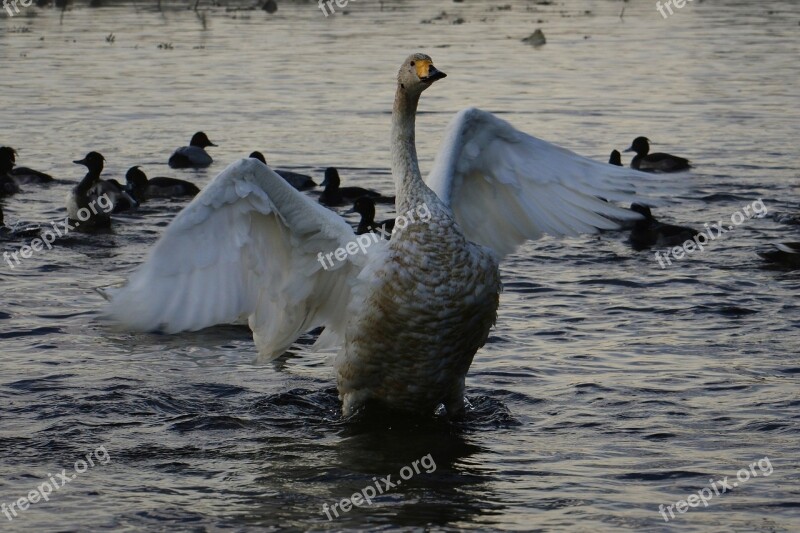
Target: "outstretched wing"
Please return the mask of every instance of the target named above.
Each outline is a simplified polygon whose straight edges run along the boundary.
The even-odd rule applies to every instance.
[[[281,355],[302,332],[321,325],[340,332],[350,294],[350,286],[366,259],[363,255],[348,255],[345,261],[319,259],[356,239],[354,232],[342,218],[301,194],[268,167],[255,159],[245,159],[232,164],[220,174],[171,222],[142,265],[122,288],[111,293],[108,314],[117,322],[133,330],[174,332],[195,330],[248,318],[260,355],[270,357]]]
[[[556,235],[574,235],[619,227],[615,220],[634,220],[641,217],[610,202],[615,201],[631,203],[644,200],[636,193],[647,189],[654,178],[644,173],[591,160],[517,130],[507,122],[485,111],[471,108],[462,111],[452,120],[427,183],[453,211],[467,238],[492,249],[502,258],[526,240],[535,239],[546,233]]]

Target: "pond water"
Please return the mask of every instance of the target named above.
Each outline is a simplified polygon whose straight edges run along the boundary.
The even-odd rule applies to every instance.
[[[273,363],[258,363],[249,331],[228,326],[173,337],[110,331],[98,318],[104,301],[92,289],[120,282],[137,265],[184,202],[156,201],[116,219],[109,235],[73,234],[14,268],[0,266],[0,504],[10,505],[53,477],[54,493],[1,523],[9,531],[194,530],[655,530],[800,531],[800,377],[797,272],[766,268],[755,251],[798,237],[797,227],[778,223],[772,214],[798,212],[800,4],[792,0],[692,2],[664,20],[650,0],[489,1],[353,0],[346,9],[326,18],[314,2],[279,2],[277,14],[236,6],[130,3],[23,10],[0,18],[0,144],[18,148],[18,163],[51,173],[61,181],[47,187],[31,186],[2,202],[6,223],[63,221],[65,194],[85,170],[70,162],[96,149],[108,160],[104,177],[122,179],[129,166],[206,185],[226,165],[258,148],[274,166],[310,173],[319,181],[325,166],[338,166],[345,182],[391,191],[388,132],[396,69],[407,54],[424,50],[448,76],[423,96],[417,139],[423,172],[429,169],[445,126],[456,111],[472,105],[497,113],[522,130],[599,160],[645,134],[657,149],[691,158],[694,172],[663,177],[675,191],[670,205],[656,210],[656,217],[697,227],[729,217],[761,198],[770,215],[746,221],[707,250],[662,269],[651,252],[632,251],[623,232],[528,243],[502,266],[505,287],[496,328],[475,358],[466,383],[472,410],[461,420],[342,421],[329,354],[310,351],[310,336]],[[166,158],[200,129],[215,142],[213,166],[204,171],[171,171]],[[366,504],[330,518],[322,510],[390,475],[393,483],[416,462],[424,468]],[[707,500],[666,522],[658,510],[700,492]],[[541,27],[548,43],[537,49],[520,41]],[[726,477],[737,486],[708,498]],[[0,243],[8,253],[24,243]]]

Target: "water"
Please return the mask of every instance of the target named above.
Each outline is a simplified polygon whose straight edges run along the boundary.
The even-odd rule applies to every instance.
[[[102,301],[91,289],[123,280],[184,203],[154,201],[136,213],[117,217],[112,235],[74,235],[14,268],[1,268],[0,503],[10,504],[63,470],[76,478],[2,525],[9,531],[323,529],[668,530],[658,506],[674,504],[761,459],[748,481],[671,520],[683,530],[794,531],[800,529],[798,275],[765,267],[754,252],[780,240],[797,240],[797,228],[766,218],[747,221],[709,249],[662,270],[651,253],[631,251],[622,233],[529,243],[505,263],[499,322],[472,366],[466,385],[473,409],[463,422],[341,420],[329,355],[309,352],[310,336],[277,362],[258,363],[248,331],[231,327],[169,337],[112,332],[97,320]],[[202,5],[197,13],[175,4],[159,12],[152,3],[37,11],[0,19],[2,142],[20,149],[18,163],[52,173],[64,181],[48,187],[31,186],[3,203],[7,221],[46,222],[64,218],[64,195],[83,170],[69,162],[94,149],[106,155],[106,176],[120,178],[136,163],[150,175],[172,175],[205,184],[228,163],[258,148],[278,167],[320,174],[330,164],[341,168],[345,181],[390,191],[388,131],[394,76],[400,61],[412,51],[427,51],[449,76],[424,95],[417,139],[423,168],[429,169],[444,127],[455,112],[472,104],[499,114],[523,130],[598,159],[646,134],[658,149],[687,156],[698,164],[695,173],[664,178],[676,187],[675,202],[655,215],[695,227],[729,217],[760,197],[771,213],[797,211],[798,68],[800,5],[790,0],[691,2],[664,21],[649,0],[623,4],[609,0],[579,0],[548,5],[516,0],[493,2],[387,1],[360,0],[327,20],[313,2],[281,3],[277,14]],[[436,465],[330,522],[322,510],[389,475],[397,482],[401,469],[429,455]],[[220,146],[210,149],[216,163],[206,171],[169,171],[166,157],[199,129]],[[519,41],[541,26],[549,42],[538,50]],[[78,475],[73,466],[88,453],[94,464]]]

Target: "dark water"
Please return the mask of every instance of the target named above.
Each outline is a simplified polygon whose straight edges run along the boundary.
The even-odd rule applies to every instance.
[[[231,327],[178,336],[133,335],[108,330],[97,318],[103,300],[91,289],[120,281],[141,259],[183,203],[154,201],[136,213],[117,217],[112,235],[73,235],[14,269],[2,264],[0,322],[0,504],[10,504],[62,472],[75,478],[10,521],[0,514],[1,528],[13,531],[327,529],[631,530],[800,531],[800,379],[797,272],[767,269],[754,253],[775,241],[798,240],[798,228],[776,222],[772,214],[798,212],[800,5],[790,0],[693,2],[664,21],[649,0],[621,4],[615,1],[505,2],[385,1],[360,0],[326,20],[313,2],[281,3],[278,14],[202,6],[198,13],[174,5],[160,13],[152,3],[92,9],[35,10],[0,19],[0,142],[19,149],[19,163],[50,172],[65,182],[26,190],[3,202],[7,223],[60,221],[68,185],[83,175],[70,161],[96,149],[108,159],[106,176],[121,178],[128,167],[139,163],[150,176],[171,175],[204,184],[230,162],[260,148],[274,165],[320,175],[325,166],[339,165],[346,180],[389,191],[388,124],[395,68],[411,51],[427,51],[450,76],[425,94],[417,137],[423,168],[429,168],[444,127],[454,112],[471,104],[500,114],[521,129],[598,159],[646,134],[657,148],[691,158],[697,171],[665,179],[675,187],[674,203],[655,214],[694,227],[725,219],[761,197],[771,215],[747,221],[709,248],[662,270],[651,253],[631,251],[622,233],[529,243],[503,266],[505,287],[497,326],[467,376],[471,410],[465,420],[341,420],[329,355],[309,352],[310,336],[274,363],[257,363],[248,331]],[[205,172],[171,172],[165,165],[169,153],[201,128],[217,143],[214,165]],[[330,521],[322,510],[388,476],[403,483]],[[718,485],[726,476],[738,486],[665,523],[658,509]],[[538,50],[519,42],[540,26],[549,42]],[[429,464],[402,482],[401,468]],[[3,251],[14,251],[23,243],[3,243]],[[749,470],[747,481],[735,480],[741,468]]]

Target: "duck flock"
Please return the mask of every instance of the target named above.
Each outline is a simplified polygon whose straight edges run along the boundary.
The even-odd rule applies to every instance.
[[[105,289],[107,317],[126,330],[167,333],[198,330],[220,324],[248,323],[260,356],[268,359],[280,356],[304,333],[318,329],[317,349],[340,346],[335,365],[339,395],[346,417],[373,403],[394,411],[458,415],[465,410],[464,380],[476,351],[483,346],[496,319],[501,289],[499,264],[525,242],[545,235],[566,236],[628,228],[634,249],[682,245],[699,234],[692,228],[661,223],[651,214],[652,200],[663,194],[663,183],[653,174],[686,171],[692,167],[686,158],[651,152],[648,138],[637,137],[628,151],[636,152],[628,168],[622,167],[621,153],[613,151],[609,163],[591,160],[520,131],[493,114],[469,107],[453,117],[429,176],[423,179],[416,153],[415,127],[421,94],[445,76],[424,53],[406,58],[399,70],[391,126],[391,163],[395,196],[357,187],[343,187],[336,168],[325,170],[324,190],[314,197],[315,181],[301,174],[272,170],[260,151],[231,164],[201,190],[187,181],[161,177],[149,179],[138,165],[127,170],[126,184],[102,179],[104,157],[95,151],[74,162],[87,167],[88,173],[71,191],[67,200],[67,216],[86,231],[111,226],[114,212],[135,209],[151,197],[194,198],[170,223],[144,261],[122,286]],[[0,191],[11,196],[22,186],[53,181],[47,174],[15,166],[16,151],[5,146],[0,149]],[[215,146],[203,132],[197,132],[188,146],[176,149],[167,162],[172,169],[206,168],[214,161],[205,149]],[[799,244],[784,244],[762,255],[765,260],[798,266]],[[332,208],[349,206],[362,217],[356,229]],[[376,222],[376,206],[389,203],[401,217]],[[390,239],[365,238],[364,233],[390,234]]]
[[[86,232],[111,228],[112,214],[135,210],[148,200],[154,198],[191,199],[201,191],[198,186],[188,181],[169,177],[148,178],[140,165],[130,167],[125,176],[125,185],[113,178],[106,179],[102,177],[105,159],[99,152],[91,151],[83,159],[72,161],[87,168],[87,174],[68,194],[66,208],[71,227]],[[375,203],[394,204],[394,196],[384,196],[375,191],[359,187],[340,187],[341,179],[336,168],[331,167],[326,169],[321,192],[312,192],[318,195],[321,204],[331,207],[354,206],[348,213],[359,213],[358,235],[387,224],[375,222]],[[61,182],[47,173],[16,165],[17,150],[3,145],[0,149],[0,198],[13,196],[26,186],[51,185]],[[189,145],[176,149],[168,159],[168,166],[173,169],[202,169],[212,165],[213,159],[205,148],[216,146],[203,131],[192,135]],[[27,241],[40,235],[37,226],[29,224],[6,226],[2,208],[0,204],[0,241]],[[319,187],[311,176],[286,170],[275,171],[298,191],[313,191]],[[254,151],[248,156],[266,165],[265,155],[258,151]]]

